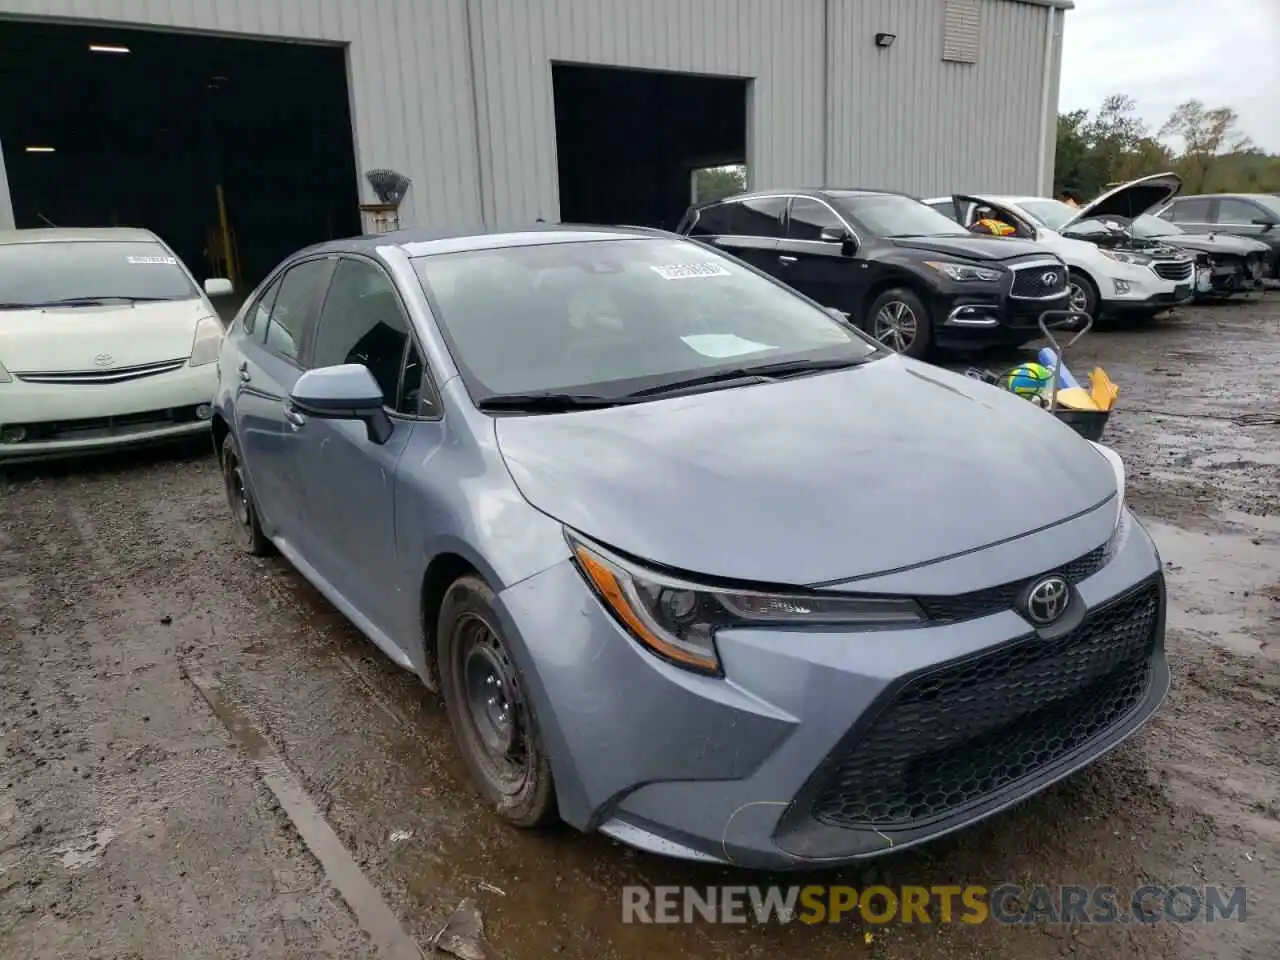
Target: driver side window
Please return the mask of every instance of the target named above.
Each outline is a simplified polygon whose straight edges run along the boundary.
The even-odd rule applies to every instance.
[[[339,262],[322,311],[312,350],[312,368],[354,363],[365,365],[380,386],[386,407],[395,412],[413,416],[424,415],[423,405],[428,399],[424,390],[425,366],[410,332],[410,326],[392,280],[380,267],[370,261],[345,256]]]

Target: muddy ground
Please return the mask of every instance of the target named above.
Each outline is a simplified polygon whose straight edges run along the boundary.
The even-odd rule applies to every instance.
[[[1158,719],[1126,747],[1063,785],[971,831],[871,868],[782,881],[1109,884],[1126,891],[1146,883],[1248,885],[1247,921],[1206,924],[999,927],[623,925],[621,886],[767,882],[768,878],[665,861],[563,830],[532,836],[498,826],[466,785],[439,703],[386,661],[281,560],[249,560],[232,549],[216,467],[206,448],[12,472],[0,488],[0,957],[57,960],[150,958],[347,958],[384,956],[336,888],[366,877],[410,937],[424,947],[461,897],[476,898],[496,955],[514,958],[1009,958],[1274,958],[1280,935],[1280,391],[1280,292],[1259,303],[1190,309],[1147,326],[1091,333],[1072,358],[1081,373],[1100,360],[1123,389],[1108,437],[1130,466],[1130,501],[1149,525],[1168,565],[1173,693]],[[285,777],[319,810],[310,830],[332,828],[342,848],[321,866],[268,786]],[[192,680],[220,686],[211,702]]]

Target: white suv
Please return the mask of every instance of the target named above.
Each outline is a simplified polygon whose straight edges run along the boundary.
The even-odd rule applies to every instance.
[[[1017,230],[1017,236],[1039,242],[1069,265],[1072,308],[1096,316],[1100,314],[1153,314],[1192,301],[1195,283],[1193,255],[1172,248],[1138,251],[1124,249],[1125,244],[1100,246],[1100,242],[1113,243],[1116,234],[1098,220],[1110,215],[1128,219],[1166,202],[1178,193],[1182,182],[1174,174],[1161,174],[1120,185],[1079,210],[1054,199],[1027,196],[957,195],[923,200],[926,204],[966,226],[977,221],[985,208]]]

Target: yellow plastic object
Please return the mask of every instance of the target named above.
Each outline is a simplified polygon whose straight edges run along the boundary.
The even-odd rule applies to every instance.
[[[1111,410],[1114,406],[1118,396],[1119,388],[1109,377],[1101,367],[1095,367],[1089,376],[1090,386],[1090,395],[1099,410]]]
[[[1057,402],[1060,407],[1076,410],[1097,411],[1101,409],[1094,401],[1088,392],[1081,387],[1072,387],[1059,390],[1057,394]]]

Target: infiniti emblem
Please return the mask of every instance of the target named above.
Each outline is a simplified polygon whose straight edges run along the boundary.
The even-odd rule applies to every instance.
[[[1044,285],[1047,286],[1055,286],[1058,280],[1058,275],[1054,272],[1050,271],[1043,274],[1041,278]]]
[[[1069,604],[1069,587],[1067,581],[1059,576],[1049,576],[1033,585],[1027,597],[1026,605],[1028,618],[1035,624],[1041,626],[1049,625],[1061,617]]]
[[[112,355],[105,353],[97,355],[94,359],[94,363],[100,367],[106,367],[112,365],[114,361],[114,357]]]

